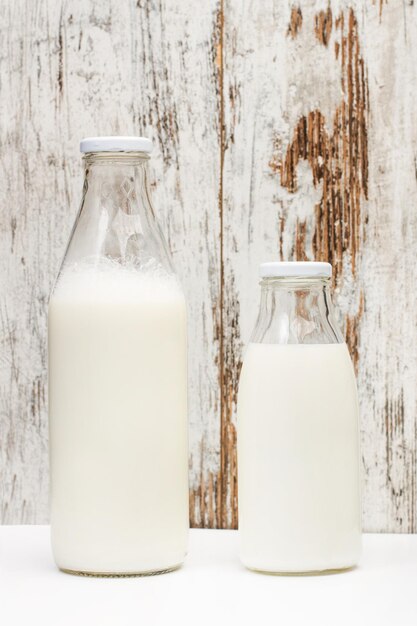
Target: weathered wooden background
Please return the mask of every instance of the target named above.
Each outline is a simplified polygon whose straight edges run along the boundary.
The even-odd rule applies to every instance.
[[[83,177],[78,145],[80,137],[97,134],[144,134],[154,139],[154,200],[188,296],[190,319],[190,436],[191,524],[212,527],[237,526],[235,402],[242,350],[249,337],[258,306],[257,263],[277,258],[329,260],[334,264],[336,299],[356,370],[360,389],[365,529],[375,531],[417,532],[416,440],[417,428],[417,299],[416,292],[417,212],[417,8],[412,0],[286,2],[282,0],[87,0],[0,0],[0,519],[5,523],[40,523],[48,520],[46,353],[46,302],[78,207]]]

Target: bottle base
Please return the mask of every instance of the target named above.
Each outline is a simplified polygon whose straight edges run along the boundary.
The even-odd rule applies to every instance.
[[[94,571],[74,570],[60,567],[59,570],[66,574],[83,577],[102,578],[130,578],[137,577],[154,576],[172,572],[178,570],[184,563],[180,563],[171,567],[160,569],[144,571],[120,572],[104,572]]]
[[[295,571],[277,570],[279,571],[262,569],[250,566],[244,564],[247,569],[256,573],[273,576],[296,577],[321,576],[341,574],[351,571],[355,570],[358,565],[349,565],[344,567],[323,569],[318,569]]]

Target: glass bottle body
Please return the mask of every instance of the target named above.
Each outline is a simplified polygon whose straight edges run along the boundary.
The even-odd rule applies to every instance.
[[[81,573],[115,575],[153,573],[174,568],[183,562],[186,550],[188,526],[187,374],[186,369],[186,311],[183,293],[172,267],[167,247],[155,218],[150,201],[146,154],[87,154],[83,201],[49,305],[49,389],[51,488],[51,531],[54,556],[60,569]]]
[[[238,401],[238,464],[240,549],[242,562],[251,569],[280,573],[299,573],[350,568],[358,562],[361,543],[360,516],[358,408],[355,378],[349,354],[334,318],[328,282],[325,278],[271,278],[262,281],[261,307],[255,329],[245,355],[240,379]]]

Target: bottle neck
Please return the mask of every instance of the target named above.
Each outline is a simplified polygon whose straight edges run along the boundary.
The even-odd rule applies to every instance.
[[[104,151],[102,152],[93,152],[85,153],[83,157],[84,163],[85,165],[98,164],[107,164],[118,163],[128,165],[145,163],[149,161],[149,154],[142,152],[112,152]]]
[[[153,215],[153,209],[150,197],[149,174],[148,166],[149,156],[144,153],[128,152],[130,153],[95,152],[97,153],[87,153],[84,157],[85,172],[84,191],[84,198],[89,194],[94,195],[95,201],[100,201],[102,206],[110,211],[115,210],[120,210],[129,215],[146,211]]]
[[[95,152],[84,155],[85,175],[81,207],[65,258],[68,263],[75,262],[88,257],[106,258],[127,266],[143,267],[152,264],[161,264],[168,272],[173,273],[172,264],[168,248],[154,212],[151,200],[148,165],[149,155],[139,152]]]
[[[290,344],[309,344],[342,343],[344,340],[334,315],[330,289],[330,279],[317,277],[280,277],[278,278],[266,278],[261,281],[261,298],[259,314],[251,341],[257,343]]]

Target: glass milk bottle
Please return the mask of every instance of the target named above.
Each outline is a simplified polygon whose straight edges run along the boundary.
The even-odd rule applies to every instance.
[[[167,246],[155,217],[150,198],[148,164],[151,141],[140,137],[100,137],[85,139],[80,144],[84,154],[85,175],[81,207],[49,305],[49,388],[52,546],[58,568],[70,572],[103,575],[149,574],[169,570],[181,564],[186,552],[188,529],[187,391],[186,374],[186,308],[182,289],[174,273]]]
[[[240,549],[242,562],[251,569],[280,573],[302,573],[350,568],[358,562],[361,548],[358,412],[357,392],[354,373],[348,350],[334,318],[330,292],[331,266],[327,263],[277,263],[261,264],[261,305],[255,328],[245,355],[240,380],[238,400],[238,472]]]

